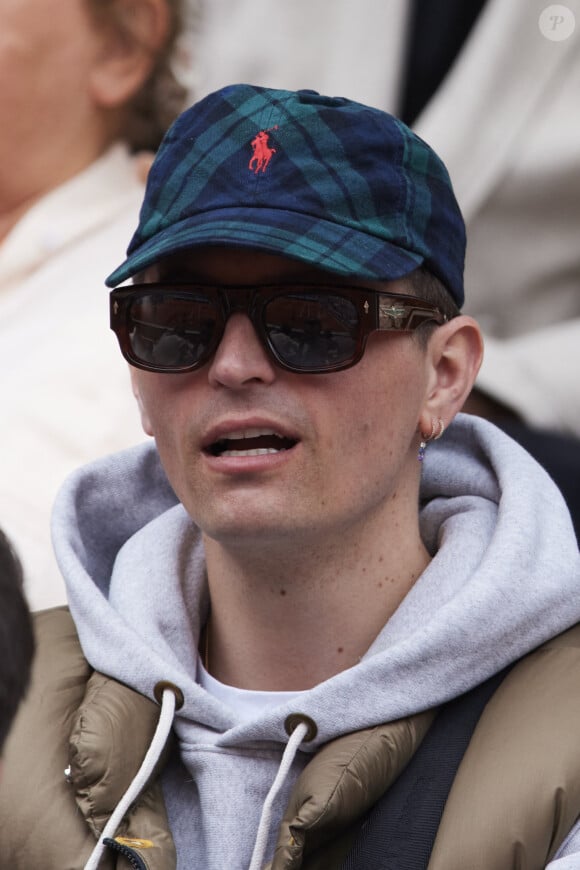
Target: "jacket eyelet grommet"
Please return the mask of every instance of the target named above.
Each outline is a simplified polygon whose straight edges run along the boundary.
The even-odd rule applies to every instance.
[[[308,730],[304,738],[304,742],[310,742],[316,738],[318,731],[317,725],[311,717],[301,713],[295,713],[289,715],[286,719],[284,725],[286,733],[290,736],[299,724],[303,723],[307,725]]]
[[[179,687],[169,681],[159,681],[155,686],[153,692],[156,702],[161,705],[164,690],[169,689],[175,695],[176,703],[175,709],[178,710],[182,708],[184,704],[184,697],[183,693]]]

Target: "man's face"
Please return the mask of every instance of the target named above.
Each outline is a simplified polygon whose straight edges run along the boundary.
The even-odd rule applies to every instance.
[[[337,373],[306,375],[284,371],[273,362],[262,347],[247,316],[236,312],[229,319],[221,342],[212,360],[200,370],[184,374],[158,374],[132,369],[134,384],[142,406],[145,429],[154,435],[164,467],[180,500],[206,535],[231,547],[256,542],[265,548],[269,542],[320,540],[320,535],[339,536],[361,523],[386,521],[388,517],[416,517],[419,470],[417,459],[417,427],[429,380],[425,353],[411,336],[374,333],[369,338],[363,359],[354,367]],[[344,280],[285,258],[254,252],[212,248],[158,265],[147,272],[145,280],[190,280],[216,284],[255,284],[302,280],[306,282],[362,284]],[[391,291],[406,292],[402,282],[390,282]]]

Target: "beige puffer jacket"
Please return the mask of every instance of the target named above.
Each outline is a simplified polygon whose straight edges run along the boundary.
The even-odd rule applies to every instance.
[[[69,611],[61,608],[36,615],[37,651],[33,684],[7,744],[0,788],[0,866],[20,870],[82,870],[105,823],[136,772],[151,741],[160,710],[156,704],[123,685],[91,671],[83,657]],[[574,628],[529,655],[510,672],[483,713],[451,790],[428,870],[505,870],[524,866],[529,870],[542,870],[580,814],[580,627]],[[282,823],[272,870],[338,870],[357,833],[359,819],[394,780],[419,745],[434,716],[433,711],[346,736],[323,747],[299,778]],[[158,780],[155,775],[126,819],[100,867],[104,870],[175,870],[176,858]]]

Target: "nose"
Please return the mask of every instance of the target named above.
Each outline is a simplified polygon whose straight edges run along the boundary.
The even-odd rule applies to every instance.
[[[237,312],[230,315],[226,323],[223,335],[209,367],[208,376],[211,386],[223,386],[233,389],[238,389],[252,383],[270,384],[276,377],[277,369],[264,348],[248,316]]]

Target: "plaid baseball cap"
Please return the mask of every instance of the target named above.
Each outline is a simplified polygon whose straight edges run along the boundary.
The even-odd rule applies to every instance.
[[[138,227],[128,247],[126,261],[106,279],[107,286],[115,286],[168,255],[213,244],[250,249],[287,256],[339,275],[382,280],[399,279],[423,264],[441,280],[459,307],[463,303],[464,223],[445,166],[431,148],[399,120],[382,111],[342,98],[322,96],[313,91],[290,92],[241,84],[229,86],[207,96],[180,115],[167,132],[150,171]]]

